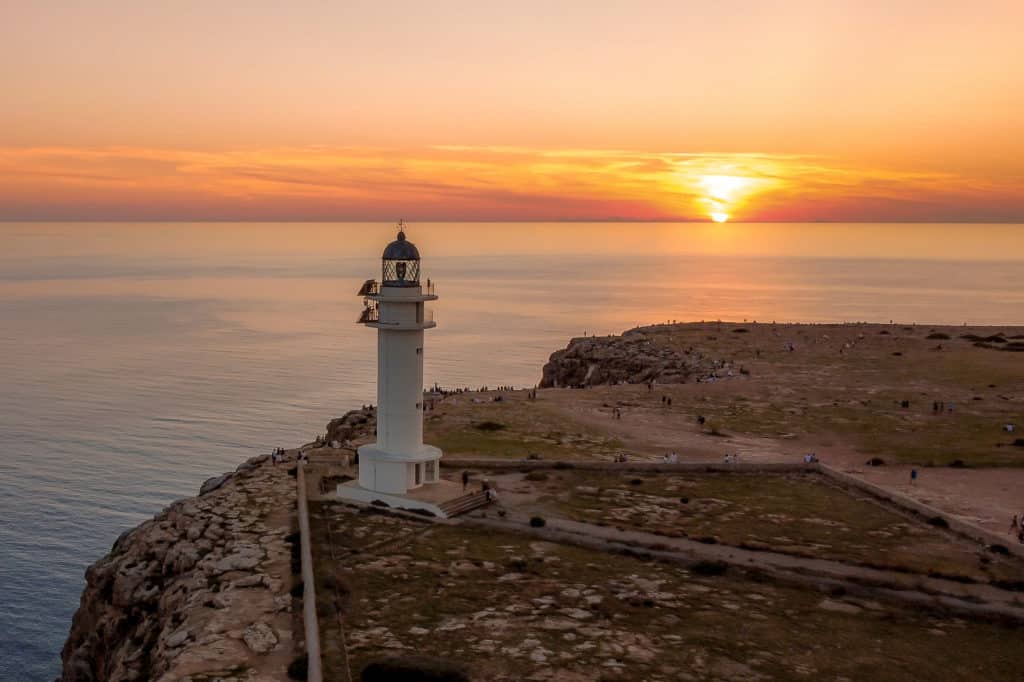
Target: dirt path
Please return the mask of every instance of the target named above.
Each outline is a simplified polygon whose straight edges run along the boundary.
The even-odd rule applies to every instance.
[[[790,461],[794,456],[792,443],[744,434],[714,435],[696,421],[695,411],[681,406],[670,407],[661,402],[661,396],[671,392],[678,405],[679,395],[708,389],[696,385],[682,386],[660,387],[655,392],[640,386],[599,386],[584,390],[552,389],[543,391],[541,408],[566,416],[575,422],[620,439],[624,450],[635,456],[650,459],[660,458],[666,451],[675,451],[683,461],[704,461],[721,459],[724,455],[739,453],[745,461]],[[620,419],[613,418],[613,406],[617,406],[622,415]]]
[[[635,530],[625,530],[559,518],[549,518],[543,534],[568,535],[611,543],[645,548],[682,556],[691,560],[720,561],[733,566],[750,568],[792,578],[811,576],[882,589],[889,596],[916,603],[952,607],[969,613],[975,604],[982,603],[993,610],[1024,622],[1024,612],[1017,593],[982,584],[968,584],[925,576],[883,570],[828,560],[802,557],[768,551],[755,551],[727,545],[710,545],[683,538],[673,538]],[[509,511],[504,519],[471,517],[464,520],[467,524],[521,532],[528,530],[529,516],[519,511]]]
[[[865,465],[865,459],[858,453],[840,450],[830,453],[828,462],[834,466],[872,483],[892,489],[957,516],[991,531],[1005,536],[1008,542],[1017,542],[1016,534],[1010,531],[1010,524],[1014,515],[1024,514],[1024,470],[1016,468],[995,468],[961,469],[945,467],[918,467],[896,464],[874,467]],[[910,483],[911,469],[916,469],[919,475],[914,483]]]

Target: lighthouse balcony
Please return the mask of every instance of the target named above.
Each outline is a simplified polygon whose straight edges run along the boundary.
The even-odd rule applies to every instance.
[[[436,323],[432,318],[421,322],[389,322],[377,320],[373,321],[359,322],[371,328],[402,331],[410,331],[431,329],[436,327]]]
[[[385,300],[401,302],[422,302],[438,300],[433,283],[428,283],[425,287],[417,284],[405,286],[395,286],[390,283],[385,283],[381,285],[378,281],[370,279],[363,283],[357,294],[367,299],[377,301]]]
[[[379,294],[379,283],[373,279],[367,279],[362,285],[357,295],[362,296],[369,296]]]
[[[361,324],[371,324],[379,322],[379,310],[376,304],[365,306],[360,315],[357,322]]]

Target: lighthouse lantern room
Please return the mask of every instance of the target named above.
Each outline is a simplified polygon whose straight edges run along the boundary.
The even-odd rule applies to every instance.
[[[377,441],[358,448],[358,486],[364,490],[393,495],[403,495],[413,489],[440,481],[439,471],[440,449],[423,443],[423,381],[424,331],[436,326],[425,304],[438,299],[430,282],[425,288],[420,281],[420,255],[415,245],[407,240],[401,220],[397,237],[383,251],[381,281],[367,280],[358,293],[364,297],[364,307],[358,322],[377,330],[378,343],[377,382]]]

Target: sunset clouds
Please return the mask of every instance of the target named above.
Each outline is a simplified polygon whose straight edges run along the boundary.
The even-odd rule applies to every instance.
[[[479,3],[472,0],[278,3],[138,2],[99,0],[89,3],[17,2],[0,12],[0,220],[392,220],[397,214],[412,220],[1024,221],[1024,74],[1020,46],[1024,6],[1019,0],[901,0],[842,2],[737,0]]]
[[[438,146],[407,149],[364,147],[338,148],[313,147],[208,151],[132,148],[0,148],[0,220],[388,220],[400,215],[422,220],[661,220],[707,221],[717,217],[737,221],[1013,221],[1024,215],[1021,177],[985,178],[941,172],[845,165],[840,159],[800,155],[658,153],[592,149],[545,150],[509,147]]]

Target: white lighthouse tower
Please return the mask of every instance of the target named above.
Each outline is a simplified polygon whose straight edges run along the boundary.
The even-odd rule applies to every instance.
[[[382,255],[382,281],[368,280],[358,293],[364,297],[364,308],[358,322],[377,330],[378,340],[377,406],[377,441],[358,448],[358,486],[364,492],[375,492],[387,502],[387,495],[405,495],[412,490],[438,483],[441,449],[423,444],[423,383],[424,331],[436,326],[431,313],[425,309],[426,302],[437,300],[430,283],[425,288],[420,281],[420,256],[416,246],[406,239],[403,223],[399,221],[397,239],[388,244]]]

